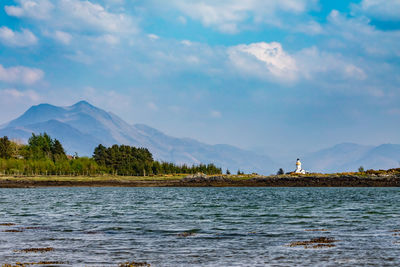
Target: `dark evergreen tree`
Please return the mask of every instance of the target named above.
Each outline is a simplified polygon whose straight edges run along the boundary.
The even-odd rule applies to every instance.
[[[64,149],[62,145],[59,140],[55,139],[51,141],[51,150],[53,161],[65,160],[66,158],[66,154]]]
[[[12,147],[11,142],[8,138],[7,136],[2,137],[4,138],[0,138],[0,158],[4,158],[7,159],[11,157],[12,155]]]

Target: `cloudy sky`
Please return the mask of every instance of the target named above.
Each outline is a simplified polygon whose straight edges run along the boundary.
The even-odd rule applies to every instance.
[[[281,157],[298,155],[343,142],[353,142],[364,144],[400,143],[400,0],[365,0],[359,1],[301,0],[204,0],[200,1],[184,0],[2,0],[0,5],[0,125],[18,116],[32,105],[45,102],[57,105],[70,105],[80,100],[86,100],[99,107],[115,113],[130,123],[144,123],[177,137],[190,137],[212,144],[227,143]]]

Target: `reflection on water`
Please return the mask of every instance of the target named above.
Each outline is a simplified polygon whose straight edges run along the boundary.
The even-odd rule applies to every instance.
[[[153,266],[274,266],[313,265],[334,266],[339,265],[352,266],[357,265],[400,266],[400,188],[395,188],[44,188],[40,189],[0,189],[0,263],[30,262],[46,262],[56,265],[116,266],[120,263],[132,262],[147,263]]]

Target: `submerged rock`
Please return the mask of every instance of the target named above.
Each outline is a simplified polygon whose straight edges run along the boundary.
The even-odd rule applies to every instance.
[[[178,236],[181,237],[185,237],[194,236],[197,234],[193,232],[182,232],[184,233],[179,233]]]
[[[291,247],[304,246],[304,248],[315,248],[313,249],[322,248],[326,248],[335,247],[334,243],[338,241],[333,238],[327,237],[318,237],[316,238],[312,238],[311,240],[303,241],[296,241],[292,242],[288,245],[287,246]]]
[[[127,262],[119,264],[119,267],[150,267],[151,265],[149,263],[145,262],[137,262],[131,261],[133,262]]]
[[[31,252],[36,253],[42,253],[52,251],[55,249],[51,247],[47,247],[45,248],[30,248],[18,250],[15,250],[15,252],[23,252],[27,253]]]
[[[40,261],[38,262],[26,262],[24,263],[18,262],[14,264],[9,264],[7,263],[2,265],[2,267],[24,267],[32,265],[54,265],[67,264],[66,262],[56,261]]]

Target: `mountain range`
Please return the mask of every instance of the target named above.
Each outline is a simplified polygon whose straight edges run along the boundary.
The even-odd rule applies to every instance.
[[[239,169],[246,172],[271,173],[276,169],[276,165],[269,157],[228,145],[223,144],[213,145],[205,144],[189,138],[177,138],[169,136],[153,128],[143,124],[130,125],[115,114],[103,110],[92,105],[85,101],[81,101],[71,106],[61,107],[48,104],[42,104],[33,106],[22,115],[3,126],[0,130],[0,136],[7,136],[12,139],[17,139],[26,143],[32,133],[37,134],[47,132],[51,137],[59,139],[68,154],[77,153],[82,156],[91,156],[95,147],[100,144],[107,146],[115,144],[122,144],[148,148],[153,155],[155,159],[180,164],[185,164],[213,163],[218,166],[235,172]]]
[[[314,172],[330,173],[335,172],[349,172],[356,171],[362,166],[365,170],[370,169],[381,169],[400,168],[400,145],[396,144],[384,144],[376,146],[370,146],[351,143],[342,143],[329,148],[320,150],[316,152],[303,156],[304,169],[308,169]]]
[[[268,174],[275,173],[281,166],[287,171],[294,171],[294,162],[276,163],[268,156],[224,144],[210,145],[188,138],[178,138],[167,135],[158,130],[143,124],[129,124],[113,113],[107,112],[84,101],[80,101],[72,106],[60,107],[48,104],[42,104],[31,107],[22,115],[6,124],[0,126],[0,136],[7,136],[12,139],[16,139],[26,142],[33,133],[37,134],[46,132],[52,137],[61,141],[67,153],[72,154],[77,153],[82,156],[91,156],[95,147],[100,144],[107,146],[115,144],[122,144],[148,148],[157,160],[172,162],[179,164],[185,164],[213,163],[222,168],[235,172],[239,169],[248,173],[256,172],[262,174]],[[311,172],[320,172],[325,173],[355,171],[361,166],[367,169],[387,169],[400,167],[400,145],[394,144],[384,144],[377,146],[370,146],[351,143],[343,143],[302,156],[303,168]]]

